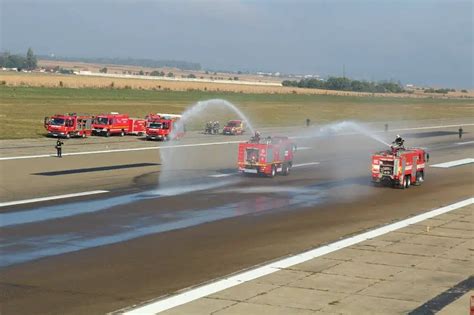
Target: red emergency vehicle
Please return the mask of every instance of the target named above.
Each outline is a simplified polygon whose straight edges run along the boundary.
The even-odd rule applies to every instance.
[[[66,114],[57,114],[50,117],[45,117],[44,122],[44,126],[48,133],[47,136],[62,137],[68,138],[73,137],[86,137],[91,135],[92,129],[92,124],[93,116],[89,115],[72,113]]]
[[[420,185],[424,180],[424,173],[426,164],[429,159],[429,154],[425,152],[425,150],[418,148],[397,148],[393,147],[389,150],[383,151],[376,153],[372,156],[372,166],[371,170],[372,174],[372,183],[387,185],[404,189],[408,188],[412,185]]]
[[[293,159],[296,149],[296,145],[287,137],[270,137],[260,140],[253,139],[246,143],[240,143],[238,149],[238,171],[243,174],[262,174],[273,177],[278,173],[284,175],[288,175],[293,164]]]
[[[229,120],[227,124],[223,129],[223,134],[226,135],[239,135],[243,134],[245,130],[243,121],[241,120]]]
[[[150,114],[146,116],[147,123],[146,132],[146,140],[156,140],[169,141],[173,136],[173,139],[177,139],[181,138],[184,134],[184,127],[179,124],[178,121],[181,117],[181,115],[171,114],[166,114],[159,113],[155,114]]]
[[[107,114],[103,114],[96,116],[93,122],[92,127],[92,135],[103,135],[107,137],[111,135],[117,134],[121,136],[128,134],[143,135],[146,131],[146,119],[130,118],[128,114],[121,114],[114,112]]]

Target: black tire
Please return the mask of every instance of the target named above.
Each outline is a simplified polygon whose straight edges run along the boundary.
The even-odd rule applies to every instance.
[[[416,177],[416,182],[413,184],[418,186],[421,185],[424,180],[424,173],[422,170],[421,172],[417,172]]]
[[[71,137],[71,136],[68,132],[66,135],[67,140],[68,139],[72,138]]]
[[[121,130],[120,136],[123,137],[125,135],[125,131],[123,130]]]
[[[411,176],[407,176],[405,177],[406,179],[406,183],[405,185],[407,189],[411,186]]]
[[[276,168],[273,164],[270,175],[268,176],[272,178],[275,177],[276,173]]]
[[[283,167],[282,175],[286,176],[289,175],[291,167],[292,166],[288,163],[289,164],[284,164]]]
[[[400,182],[399,187],[401,189],[406,189],[406,177],[404,176]]]

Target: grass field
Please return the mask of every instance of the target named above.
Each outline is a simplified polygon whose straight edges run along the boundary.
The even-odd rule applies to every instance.
[[[198,101],[216,98],[225,99],[235,104],[248,116],[255,126],[279,126],[302,125],[307,117],[313,122],[318,123],[349,119],[363,121],[386,121],[473,117],[474,99],[444,99],[356,96],[310,95],[288,94],[255,94],[191,91],[184,92],[125,89],[61,88],[20,87],[0,86],[0,139],[43,137],[43,117],[58,113],[74,112],[96,114],[115,111],[137,117],[143,117],[149,113],[157,112],[180,113],[187,107]],[[222,120],[235,117],[228,113],[218,114],[218,119]],[[205,119],[214,117],[210,114]]]

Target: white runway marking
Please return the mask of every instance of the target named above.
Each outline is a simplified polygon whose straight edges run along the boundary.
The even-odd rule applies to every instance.
[[[311,147],[297,147],[297,151],[304,150],[310,150],[313,148]]]
[[[462,159],[448,162],[431,165],[431,167],[446,168],[448,168],[463,165],[467,164],[474,163],[474,158],[465,158],[467,159]]]
[[[319,162],[309,162],[307,163],[302,163],[293,165],[293,167],[300,167],[314,165],[318,165],[321,163]]]
[[[62,155],[64,156],[87,155],[92,154],[99,154],[121,152],[139,151],[152,150],[158,150],[164,148],[194,147],[216,145],[231,144],[247,142],[243,140],[241,141],[230,141],[222,142],[202,143],[194,144],[174,145],[159,147],[134,148],[126,149],[102,150],[85,152],[65,153]],[[397,131],[421,130],[428,129],[433,129],[448,128],[459,127],[459,125],[442,125],[438,126],[434,126],[418,127],[409,128],[393,129],[389,130],[390,132]],[[51,154],[44,154],[42,155],[19,156],[7,157],[1,157],[0,161],[11,160],[23,159],[44,158],[54,157],[57,155]],[[306,138],[308,137],[290,137],[291,139]],[[470,126],[474,125],[474,124],[462,124],[462,126]]]
[[[120,152],[143,151],[150,150],[155,150],[171,148],[195,147],[204,146],[216,145],[231,144],[240,143],[246,141],[227,141],[225,142],[218,142],[206,143],[190,144],[174,145],[153,147],[139,148],[118,149],[108,150],[103,150],[83,152],[65,153],[62,154],[63,157],[66,156],[87,155],[94,154],[115,153]],[[11,157],[4,157],[0,158],[0,161],[5,160],[28,159],[40,158],[51,157],[56,157],[56,154],[46,154],[42,155],[19,156]]]
[[[225,177],[237,175],[237,173],[227,173],[225,174],[217,174],[209,175],[209,177],[214,177],[216,178]]]
[[[455,144],[460,145],[473,144],[474,142],[474,141],[469,141],[465,142],[459,142]]]
[[[470,205],[474,203],[474,198],[471,197],[465,200],[440,208],[394,223],[354,236],[317,248],[292,256],[252,269],[236,274],[221,279],[183,292],[127,311],[122,309],[123,314],[155,314],[221,291],[281,270],[333,252],[388,233],[445,213]]]
[[[91,195],[105,193],[110,192],[106,190],[94,190],[96,191],[92,191],[76,193],[60,195],[53,196],[29,199],[16,201],[4,202],[0,203],[0,207],[10,206],[15,205],[33,203],[37,202],[53,200],[69,198],[76,197]]]

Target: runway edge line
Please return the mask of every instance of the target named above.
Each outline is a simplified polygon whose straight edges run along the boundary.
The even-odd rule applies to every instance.
[[[242,271],[203,285],[184,290],[173,295],[156,300],[146,302],[141,306],[136,305],[110,313],[112,314],[125,314],[129,315],[140,314],[155,314],[194,301],[198,299],[224,290],[278,271],[330,253],[359,243],[397,230],[469,205],[474,204],[474,196],[470,198],[433,210],[387,225],[326,245],[294,255],[263,265],[248,270]]]
[[[92,195],[104,193],[108,193],[110,191],[104,190],[94,190],[96,191],[91,191],[76,193],[44,197],[29,199],[14,201],[4,202],[0,203],[0,207],[3,207],[16,205],[32,203],[46,201],[61,199],[77,197]]]

